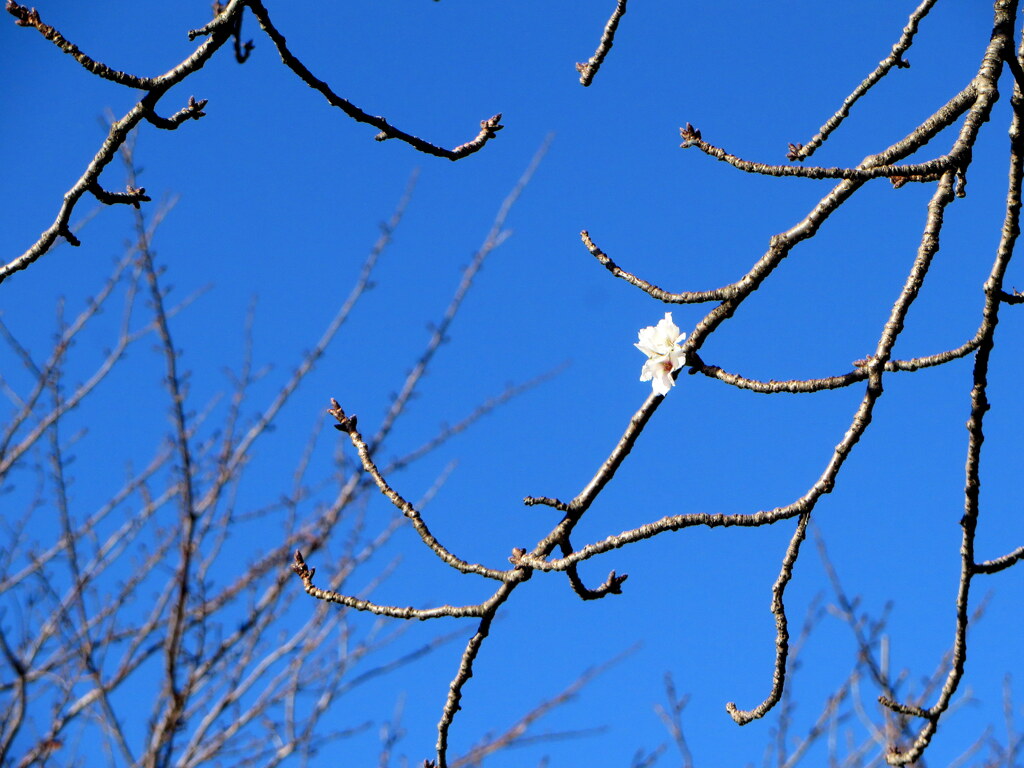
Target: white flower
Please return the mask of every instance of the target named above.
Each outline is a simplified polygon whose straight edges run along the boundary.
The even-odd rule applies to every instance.
[[[667,312],[657,325],[644,328],[638,332],[638,342],[634,345],[649,358],[643,365],[640,381],[651,381],[653,393],[664,396],[675,383],[672,373],[680,369],[685,363],[685,355],[679,344],[687,336],[673,323],[671,313]]]

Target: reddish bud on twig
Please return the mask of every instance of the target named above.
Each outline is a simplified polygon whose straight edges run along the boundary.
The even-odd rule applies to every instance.
[[[355,415],[347,417],[337,400],[332,397],[331,402],[332,407],[328,409],[328,413],[332,415],[338,422],[334,427],[340,431],[349,433],[356,428],[357,418]]]
[[[701,140],[701,132],[693,126],[691,123],[687,122],[685,127],[680,129],[680,135],[683,140],[681,147],[686,148]]]
[[[16,24],[20,26],[37,26],[41,23],[39,15],[35,8],[29,9],[20,5],[12,0],[7,0],[6,7],[7,12],[16,17]]]
[[[294,554],[294,560],[291,566],[292,571],[304,581],[311,580],[315,574],[315,569],[308,568],[305,562],[300,550],[296,550]]]

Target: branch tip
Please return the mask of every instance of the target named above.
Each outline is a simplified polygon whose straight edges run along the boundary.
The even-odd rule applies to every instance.
[[[333,426],[338,430],[346,433],[350,433],[357,428],[357,415],[347,416],[342,408],[336,399],[331,398],[331,407],[326,411],[339,422]]]
[[[528,506],[540,505],[544,505],[552,507],[561,511],[569,511],[569,505],[557,499],[543,496],[536,497],[532,496],[528,496],[523,498],[523,503]]]
[[[305,582],[310,582],[315,574],[315,568],[312,569],[307,566],[302,555],[301,551],[297,549],[294,553],[293,562],[290,569]]]
[[[127,185],[124,193],[112,193],[102,188],[98,182],[94,182],[88,187],[88,191],[100,202],[107,205],[122,204],[130,205],[136,209],[140,209],[140,203],[145,202],[151,202],[151,198],[146,193],[145,188]]]
[[[16,18],[16,25],[26,27],[38,27],[41,23],[38,11],[34,8],[30,9],[17,3],[13,0],[7,0],[5,8],[7,12]]]
[[[879,695],[878,700],[880,704],[898,714],[913,716],[919,717],[930,721],[935,719],[933,714],[927,710],[918,706],[899,703],[884,695]]]
[[[486,120],[480,121],[481,129],[487,139],[495,138],[495,133],[505,127],[499,122],[502,118],[502,113],[498,113]]]
[[[609,574],[608,578],[603,586],[606,592],[613,594],[621,594],[622,592],[621,586],[628,578],[628,574],[617,575],[613,569]]]
[[[614,43],[614,37],[621,18],[626,12],[627,0],[617,0],[616,7],[607,22],[601,36],[599,44],[593,56],[586,62],[576,64],[576,70],[581,76],[579,81],[582,86],[587,87],[592,83],[593,79]]]
[[[687,122],[684,128],[680,128],[680,135],[684,142],[679,146],[686,148],[691,146],[702,139],[700,130],[696,129],[691,123]]]
[[[67,226],[63,226],[58,233],[61,236],[72,246],[77,247],[81,245],[81,241]]]

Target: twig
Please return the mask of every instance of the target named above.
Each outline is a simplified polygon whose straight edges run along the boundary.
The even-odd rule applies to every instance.
[[[404,516],[410,521],[424,543],[444,563],[463,573],[471,573],[488,578],[505,582],[516,578],[514,570],[501,571],[488,568],[479,564],[469,563],[455,556],[441,545],[433,535],[417,510],[387,483],[376,466],[371,456],[369,447],[356,427],[357,421],[356,416],[346,416],[337,401],[332,400],[332,407],[328,412],[338,421],[337,428],[347,434],[358,453],[364,469],[373,479],[380,490]]]
[[[586,88],[591,84],[596,74],[614,43],[614,37],[621,18],[626,12],[627,0],[617,0],[615,9],[605,25],[597,48],[593,56],[585,63],[577,63],[576,68],[580,76],[579,83]]]
[[[878,66],[844,101],[839,109],[819,130],[818,134],[805,144],[791,144],[788,156],[790,160],[800,161],[810,156],[847,117],[852,106],[857,101],[894,67],[899,68],[907,68],[911,65],[902,57],[911,46],[919,24],[938,0],[924,0],[911,14],[899,40],[893,47],[889,55],[880,62]]]
[[[971,393],[971,414],[967,424],[969,438],[966,464],[965,511],[962,517],[961,571],[956,600],[956,619],[951,666],[938,698],[930,708],[909,707],[884,697],[879,701],[895,711],[926,719],[909,748],[893,750],[886,758],[891,765],[903,765],[916,761],[930,742],[963,676],[966,662],[970,587],[977,568],[974,558],[975,535],[980,516],[980,470],[984,415],[990,408],[987,395],[989,362],[1001,303],[1002,283],[1020,231],[1020,213],[1024,180],[1024,138],[1022,131],[1020,89],[1014,93],[1015,106],[1010,132],[1009,180],[1004,221],[995,263],[985,286],[985,305],[983,311],[984,334],[976,352]],[[1000,66],[1012,49],[1014,12],[997,4],[993,35],[981,71],[992,84],[997,82]]]
[[[246,0],[246,3],[276,47],[284,64],[309,86],[323,95],[330,105],[339,108],[352,119],[376,127],[380,132],[375,138],[379,141],[390,139],[399,139],[423,153],[455,161],[478,151],[502,129],[500,113],[480,122],[480,131],[474,139],[450,150],[430,143],[395,127],[382,117],[370,115],[335,93],[326,83],[316,78],[288,48],[284,37],[271,22],[268,11],[260,0]]]

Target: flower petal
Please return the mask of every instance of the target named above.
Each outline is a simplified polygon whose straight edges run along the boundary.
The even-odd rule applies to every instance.
[[[640,381],[652,381],[652,389],[656,394],[665,395],[676,383],[672,374],[680,369],[685,364],[686,356],[679,344],[686,336],[672,320],[672,312],[666,312],[664,316],[656,325],[643,328],[638,332],[638,342],[633,345],[648,357],[642,369]]]

